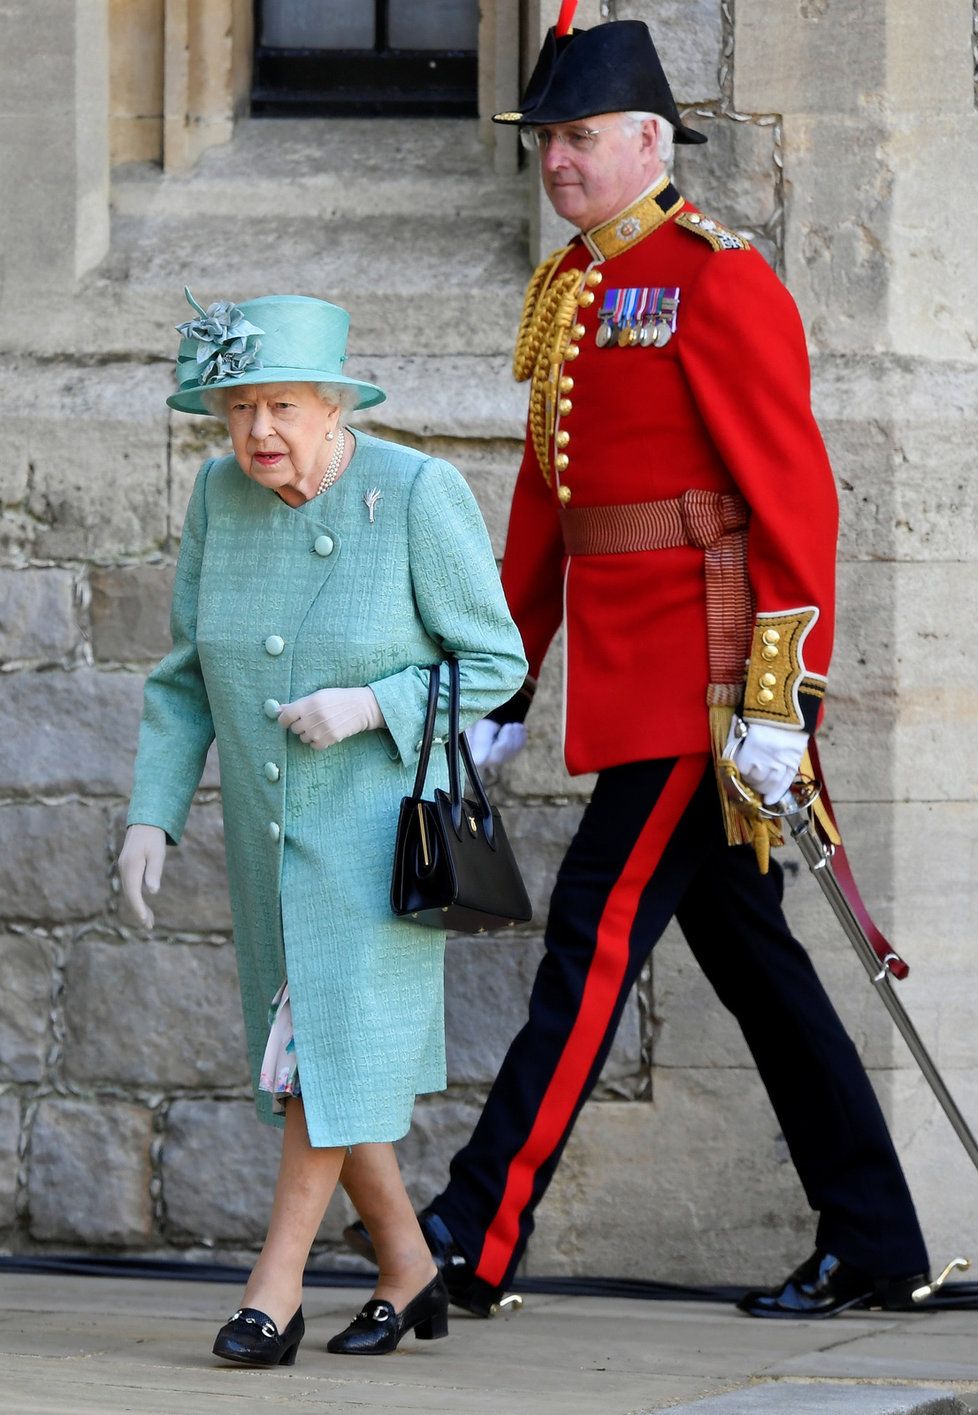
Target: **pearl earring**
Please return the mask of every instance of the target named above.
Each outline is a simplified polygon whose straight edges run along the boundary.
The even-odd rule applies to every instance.
[[[335,435],[335,429],[329,431],[326,435],[326,440],[333,440]]]

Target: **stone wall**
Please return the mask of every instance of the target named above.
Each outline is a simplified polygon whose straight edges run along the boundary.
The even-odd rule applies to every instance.
[[[248,1258],[264,1230],[278,1138],[256,1124],[248,1098],[222,860],[218,773],[209,765],[183,846],[171,852],[152,937],[140,935],[121,912],[112,866],[120,842],[144,673],[167,648],[166,607],[184,508],[196,467],[218,444],[215,424],[166,413],[180,286],[199,273],[204,297],[265,293],[285,251],[301,288],[346,302],[354,313],[351,365],[388,387],[392,400],[365,426],[455,459],[479,496],[498,552],[519,448],[523,394],[508,381],[508,353],[527,269],[525,202],[540,240],[560,239],[523,176],[492,176],[471,124],[437,125],[409,136],[395,124],[318,127],[249,125],[185,176],[136,165],[116,175],[111,252],[88,277],[101,252],[79,211],[107,182],[107,104],[85,89],[78,63],[112,10],[86,0],[62,54],[10,54],[33,82],[8,85],[24,136],[55,90],[72,133],[101,136],[80,166],[65,147],[39,152],[23,230],[5,211],[4,243],[20,281],[3,289],[0,392],[8,416],[0,479],[0,968],[0,1242],[9,1249],[125,1251]],[[975,277],[971,260],[976,122],[970,2],[939,0],[922,37],[898,0],[799,0],[621,0],[600,7],[581,19],[649,18],[683,109],[711,142],[679,153],[676,182],[710,213],[750,234],[798,297],[813,353],[816,407],[839,478],[843,516],[840,627],[824,747],[863,888],[915,969],[903,992],[965,1105],[978,1118],[978,1057],[966,1001],[975,978],[967,943],[975,920],[974,648],[965,628],[974,614]],[[811,1218],[741,1040],[671,929],[637,988],[594,1100],[586,1107],[541,1215],[526,1265],[531,1272],[611,1272],[676,1280],[773,1278],[807,1250]],[[559,756],[559,656],[553,652],[531,720],[533,743],[499,784],[537,907],[536,923],[513,939],[453,941],[447,959],[449,1092],[421,1102],[401,1157],[418,1201],[435,1192],[525,1011],[548,889],[591,782],[566,777]],[[788,856],[788,906],[861,1048],[906,1155],[936,1260],[967,1233],[975,1182],[813,886]],[[341,1199],[324,1222],[319,1259],[343,1263]],[[317,231],[311,246],[275,213],[301,200]],[[246,189],[251,206],[249,240],[221,246]],[[23,146],[4,144],[7,177],[22,178]],[[53,208],[74,245],[47,241]],[[913,55],[937,47],[924,89]]]

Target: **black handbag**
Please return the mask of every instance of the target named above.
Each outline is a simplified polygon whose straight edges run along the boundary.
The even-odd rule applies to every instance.
[[[530,902],[498,811],[491,806],[464,734],[459,731],[459,670],[456,658],[447,658],[449,674],[449,733],[446,745],[450,788],[448,794],[436,787],[432,799],[422,798],[433,739],[440,684],[439,665],[430,669],[428,703],[413,794],[402,799],[397,829],[390,899],[394,913],[437,928],[482,933],[532,919]],[[472,797],[462,795],[460,757],[463,761]]]

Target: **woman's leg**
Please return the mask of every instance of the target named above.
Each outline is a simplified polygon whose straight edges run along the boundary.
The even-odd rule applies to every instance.
[[[271,1217],[265,1242],[247,1284],[242,1304],[267,1313],[282,1332],[301,1303],[303,1271],[312,1245],[337,1182],[346,1152],[344,1147],[314,1148],[309,1143],[302,1101],[296,1097],[287,1101],[282,1152]]]
[[[376,1251],[379,1271],[374,1296],[390,1301],[398,1312],[435,1276],[436,1269],[404,1186],[393,1146],[389,1143],[358,1144],[346,1155],[340,1181],[369,1232]]]

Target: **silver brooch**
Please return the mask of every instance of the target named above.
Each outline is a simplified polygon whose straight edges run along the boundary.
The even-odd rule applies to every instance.
[[[364,495],[363,500],[369,512],[369,520],[372,525],[375,521],[375,511],[377,504],[382,497],[382,492],[378,489],[371,489]]]

